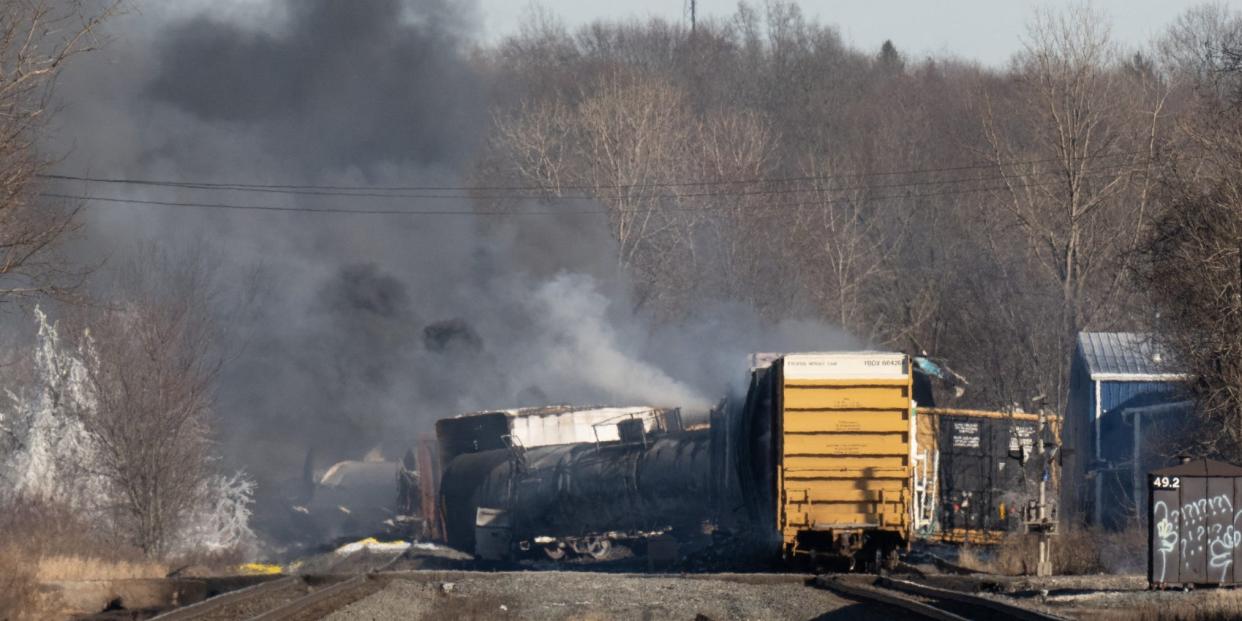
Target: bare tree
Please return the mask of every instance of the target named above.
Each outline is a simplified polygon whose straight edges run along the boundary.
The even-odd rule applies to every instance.
[[[780,254],[770,250],[778,245],[782,223],[781,210],[766,197],[752,193],[726,191],[744,186],[727,184],[738,181],[761,179],[771,175],[778,140],[765,118],[752,112],[717,110],[708,113],[695,124],[693,137],[685,153],[694,179],[702,180],[706,184],[686,189],[691,193],[716,195],[683,198],[682,205],[701,210],[695,222],[701,229],[693,239],[695,264],[690,267],[699,275],[697,279],[703,286],[695,290],[697,294],[722,299],[747,301],[762,312],[788,301],[777,280],[762,275],[776,272]],[[722,183],[717,193],[705,192],[712,182]]]
[[[1128,89],[1115,47],[1110,43],[1108,30],[1100,16],[1081,6],[1061,14],[1039,13],[1031,27],[1026,49],[1019,57],[1015,88],[999,101],[993,95],[985,99],[983,118],[988,151],[1003,190],[999,201],[1023,236],[1019,241],[1035,270],[1033,286],[1056,288],[1055,308],[1035,311],[1059,315],[1058,328],[1052,333],[1032,336],[1056,342],[1042,371],[1041,388],[1063,406],[1070,354],[1076,332],[1115,312],[1121,300],[1124,263],[1149,220],[1147,190],[1132,194],[1132,183],[1148,172],[1158,136],[1161,101],[1155,102],[1153,110],[1140,111],[1144,99]],[[1006,114],[997,113],[999,104],[1005,107]]]
[[[758,177],[765,169],[771,149],[771,132],[756,115],[714,111],[700,117],[693,112],[685,91],[667,80],[634,72],[609,72],[597,80],[584,84],[571,100],[557,95],[521,103],[517,113],[497,114],[494,147],[505,154],[510,174],[536,186],[548,197],[559,198],[582,193],[603,207],[616,248],[617,265],[635,276],[643,305],[663,300],[673,309],[693,294],[701,294],[721,280],[701,277],[700,265],[725,260],[726,271],[736,265],[736,248],[721,242],[725,216],[734,218],[752,201],[714,194],[713,183]],[[715,234],[710,248],[703,238]]]
[[[1242,455],[1242,337],[1242,238],[1242,189],[1230,179],[1206,191],[1195,191],[1195,185],[1180,184],[1169,187],[1168,205],[1144,251],[1149,260],[1141,275],[1161,313],[1161,341],[1172,346],[1179,366],[1194,372],[1203,424],[1192,427],[1194,433],[1182,440],[1192,443],[1194,453],[1219,455],[1234,461]],[[1234,154],[1235,167],[1241,161]]]
[[[900,319],[892,315],[901,308],[901,302],[890,295],[895,286],[896,266],[894,260],[905,229],[900,221],[909,210],[889,209],[877,202],[869,201],[865,188],[845,192],[833,191],[833,185],[840,185],[840,181],[829,181],[839,169],[810,155],[803,168],[814,192],[808,196],[813,199],[795,210],[789,233],[791,255],[785,258],[798,275],[819,315],[868,343],[885,343]]]
[[[78,207],[39,199],[39,175],[50,165],[47,157],[37,151],[36,142],[52,111],[50,105],[52,90],[59,74],[73,57],[94,48],[99,42],[97,32],[103,20],[117,11],[119,0],[99,4],[82,0],[8,0],[0,8],[0,302],[18,296],[49,292],[57,289],[57,278],[73,271],[52,252],[55,242],[71,229]]]
[[[201,254],[176,259],[152,249],[122,268],[117,290],[124,296],[101,317],[90,321],[88,373],[95,404],[81,415],[99,453],[95,475],[104,478],[116,495],[112,509],[118,528],[139,548],[149,555],[164,554],[188,513],[200,504],[210,475],[210,419],[214,382],[223,363],[220,327],[212,313],[220,293],[207,261]]]
[[[1242,92],[1236,85],[1242,83],[1242,48],[1237,17],[1205,8],[1190,12],[1178,22],[1170,37],[1182,54],[1172,56],[1173,61],[1194,62],[1183,74],[1194,82],[1198,103],[1180,124],[1187,154],[1163,178],[1157,193],[1161,209],[1151,232],[1143,238],[1138,282],[1148,291],[1158,314],[1158,339],[1173,352],[1177,367],[1193,373],[1201,424],[1186,426],[1177,439],[1177,451],[1220,456],[1234,461],[1242,457],[1242,184],[1236,175],[1242,164]],[[1199,40],[1204,48],[1191,44]]]
[[[1189,9],[1177,18],[1157,44],[1164,70],[1174,76],[1187,79],[1202,87],[1217,84],[1226,51],[1238,49],[1242,42],[1242,19],[1223,5],[1207,3]]]
[[[714,298],[745,302],[769,319],[816,318],[839,325],[875,346],[920,350],[948,358],[971,378],[973,404],[998,407],[1042,393],[1062,401],[1075,332],[1084,329],[1144,329],[1150,320],[1129,273],[1137,243],[1150,232],[1155,187],[1170,159],[1173,119],[1187,110],[1186,84],[1160,68],[1191,56],[1124,54],[1109,42],[1106,24],[1087,8],[1039,16],[1032,25],[1027,49],[1004,71],[946,59],[902,60],[898,40],[879,56],[847,47],[834,29],[805,18],[793,3],[781,1],[756,9],[742,3],[731,20],[701,22],[694,37],[666,23],[595,24],[574,36],[554,27],[520,35],[489,58],[523,98],[499,103],[490,166],[561,197],[585,190],[599,197],[621,251],[618,265],[634,278],[649,304],[682,316]],[[1208,23],[1228,26],[1232,16],[1212,14]]]

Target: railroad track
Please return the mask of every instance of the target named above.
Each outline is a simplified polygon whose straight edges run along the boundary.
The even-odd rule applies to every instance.
[[[380,577],[405,555],[401,554],[364,574],[348,576],[325,576],[305,575],[285,576],[242,589],[221,594],[191,605],[175,609],[155,617],[150,621],[207,621],[243,619],[254,621],[290,621],[298,619],[317,619],[380,588]]]
[[[813,582],[815,586],[828,589],[854,599],[879,603],[899,608],[918,617],[940,621],[954,621],[1015,619],[1021,621],[1066,621],[1065,618],[1016,604],[954,590],[928,586],[904,580],[856,574],[818,576]]]
[[[153,618],[152,621],[214,621],[228,619],[250,619],[254,621],[284,621],[307,618],[316,618],[360,598],[379,585],[373,574],[360,574],[353,576],[287,576],[247,588],[218,595],[192,605],[172,610]]]

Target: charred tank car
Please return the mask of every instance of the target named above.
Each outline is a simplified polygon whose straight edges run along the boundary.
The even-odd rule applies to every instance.
[[[528,554],[546,555],[554,560],[579,554],[598,559],[609,558],[618,546],[641,547],[652,537],[673,537],[682,542],[707,536],[719,525],[721,501],[729,490],[721,471],[725,442],[713,442],[713,429],[682,430],[678,411],[647,408],[595,408],[541,415],[560,417],[557,434],[538,415],[526,410],[499,416],[469,416],[441,421],[438,425],[444,468],[439,491],[447,544],[489,560],[510,559]],[[585,430],[606,440],[527,446],[522,443],[566,439]],[[540,437],[521,431],[539,427]]]
[[[562,444],[525,449],[500,449],[458,458],[445,472],[446,480],[474,477],[486,470],[470,499],[446,499],[446,507],[456,507],[464,514],[450,517],[446,523],[475,527],[449,530],[449,544],[464,549],[473,549],[482,559],[507,559],[515,550],[539,549],[555,560],[571,552],[600,559],[609,557],[614,543],[633,544],[653,536],[671,533],[683,538],[703,530],[706,503],[713,495],[708,432],[684,432],[630,442]]]

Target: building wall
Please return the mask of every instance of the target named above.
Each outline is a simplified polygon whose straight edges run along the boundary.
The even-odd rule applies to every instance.
[[[1145,471],[1169,464],[1162,456],[1153,453],[1151,438],[1156,438],[1189,412],[1172,410],[1157,417],[1143,415],[1140,430],[1139,465],[1134,467],[1135,432],[1132,409],[1182,401],[1185,397],[1181,382],[1159,381],[1094,381],[1080,351],[1076,351],[1072,364],[1062,451],[1063,481],[1061,499],[1061,514],[1067,523],[1122,529],[1130,520],[1142,516],[1143,496]]]
[[[1092,496],[1086,478],[1087,466],[1093,458],[1093,437],[1092,423],[1095,409],[1094,400],[1094,383],[1090,379],[1088,371],[1080,353],[1076,351],[1071,367],[1070,388],[1064,427],[1062,431],[1062,478],[1060,510],[1063,521],[1072,524],[1085,524],[1088,520],[1088,502]]]
[[[1107,381],[1100,384],[1100,457],[1112,466],[1100,472],[1098,478],[1101,526],[1119,530],[1135,520],[1141,521],[1146,513],[1146,494],[1145,473],[1149,470],[1171,465],[1170,459],[1159,451],[1160,430],[1168,431],[1171,425],[1189,416],[1189,407],[1168,410],[1156,415],[1141,415],[1137,437],[1134,418],[1136,409],[1179,402],[1185,398],[1180,382],[1135,381],[1131,382]],[[1139,443],[1135,465],[1135,442]]]
[[[1185,398],[1180,382],[1130,381],[1092,381],[1082,360],[1076,358],[1072,371],[1066,428],[1063,438],[1064,481],[1062,497],[1062,513],[1072,523],[1119,529],[1144,516],[1144,472],[1170,463],[1153,449],[1151,439],[1160,437],[1160,433],[1189,413],[1184,411],[1170,411],[1158,417],[1143,416],[1140,425],[1139,464],[1134,466],[1135,432],[1133,409],[1176,402]],[[1097,394],[1099,419],[1097,425]]]

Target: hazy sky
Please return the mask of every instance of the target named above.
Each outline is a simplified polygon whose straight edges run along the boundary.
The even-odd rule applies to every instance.
[[[892,39],[901,51],[914,57],[944,52],[990,64],[1004,63],[1020,46],[1026,20],[1038,6],[1060,7],[1070,5],[1072,0],[800,0],[800,4],[807,16],[837,26],[847,42],[864,49],[879,47],[885,39]],[[1185,0],[1097,0],[1091,5],[1112,16],[1114,38],[1125,46],[1143,45],[1187,8],[1204,3]],[[688,0],[540,0],[540,4],[574,27],[601,17],[610,19],[659,16],[669,19],[683,19]],[[479,0],[487,38],[493,39],[514,30],[531,3],[526,0]],[[699,15],[726,15],[734,12],[737,0],[698,0]],[[1222,3],[1242,10],[1242,0],[1229,0]],[[763,0],[751,0],[752,6],[763,6]]]

